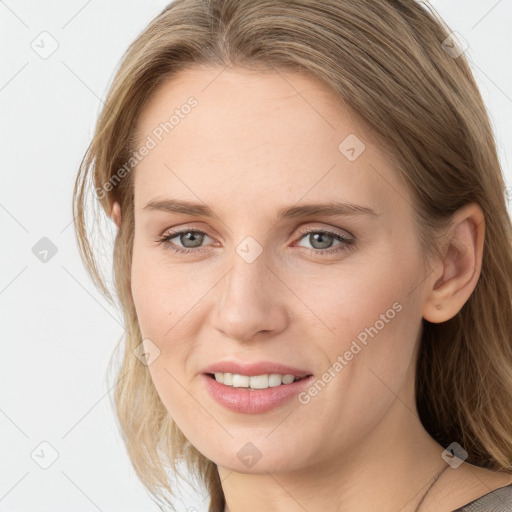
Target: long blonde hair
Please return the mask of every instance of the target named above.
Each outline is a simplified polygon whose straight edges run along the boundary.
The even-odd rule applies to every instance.
[[[222,512],[225,501],[216,465],[196,450],[174,423],[159,398],[148,371],[132,353],[142,340],[130,289],[130,277],[134,224],[133,201],[133,172],[119,172],[133,156],[135,135],[132,131],[142,107],[163,80],[194,64],[255,68],[263,66],[305,72],[327,84],[339,99],[363,120],[391,156],[414,199],[415,221],[426,260],[440,253],[435,237],[449,225],[452,214],[467,203],[476,202],[484,212],[486,226],[481,274],[473,292],[458,314],[448,321],[436,324],[424,320],[417,368],[416,393],[418,411],[425,428],[443,447],[455,440],[470,454],[466,462],[496,470],[512,471],[512,227],[506,204],[505,187],[489,117],[464,53],[454,55],[450,31],[428,4],[409,0],[177,0],[166,7],[129,46],[114,77],[91,142],[79,168],[73,195],[76,234],[81,256],[95,284],[111,302],[115,301],[105,282],[86,220],[88,185],[95,188],[94,204],[110,216],[113,201],[119,201],[124,218],[115,238],[113,254],[113,282],[124,319],[124,355],[116,376],[114,399],[121,432],[136,473],[158,503],[171,505],[172,489],[168,469],[179,475],[178,461],[204,485],[210,497],[210,512]]]

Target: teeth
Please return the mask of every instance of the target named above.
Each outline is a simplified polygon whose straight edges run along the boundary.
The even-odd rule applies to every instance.
[[[249,376],[237,374],[217,372],[214,375],[217,382],[236,387],[241,387],[253,389],[265,389],[269,387],[275,387],[284,384],[290,384],[299,379],[300,378],[290,374],[283,375],[279,374],[269,374],[254,376]]]

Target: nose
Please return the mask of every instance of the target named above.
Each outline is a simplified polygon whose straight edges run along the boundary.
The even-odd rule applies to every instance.
[[[263,254],[250,264],[238,255],[234,254],[230,270],[220,284],[220,299],[216,304],[213,317],[214,327],[224,335],[230,338],[240,341],[250,341],[259,333],[266,333],[268,337],[274,335],[285,329],[289,317],[285,302],[286,298],[285,287],[274,271],[269,265]]]

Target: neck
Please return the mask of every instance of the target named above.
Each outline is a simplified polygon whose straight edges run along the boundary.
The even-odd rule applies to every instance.
[[[362,433],[359,439],[341,452],[333,453],[309,466],[292,471],[240,473],[218,466],[226,503],[225,512],[254,512],[264,510],[270,512],[317,512],[328,510],[339,510],[345,512],[359,512],[363,510],[378,510],[382,512],[414,512],[435,476],[443,467],[444,463],[440,455],[443,449],[424,429],[418,417],[414,405],[397,398],[384,416],[370,431]],[[426,510],[424,501],[420,510]],[[306,440],[303,449],[308,449]]]

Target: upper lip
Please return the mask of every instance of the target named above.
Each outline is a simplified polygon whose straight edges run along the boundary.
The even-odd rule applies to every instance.
[[[249,376],[254,376],[274,373],[284,375],[290,374],[299,377],[305,377],[312,374],[311,372],[275,362],[266,361],[262,361],[251,363],[246,363],[239,361],[220,361],[209,366],[203,369],[203,373],[215,373],[217,372],[237,374]]]

